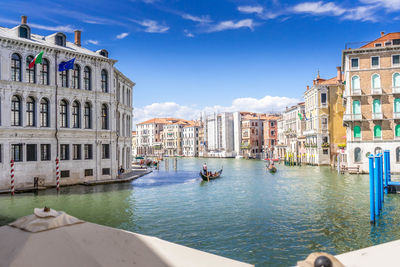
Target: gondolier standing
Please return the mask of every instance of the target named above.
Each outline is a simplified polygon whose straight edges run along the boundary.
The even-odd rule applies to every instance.
[[[204,175],[207,175],[207,165],[205,162],[203,165],[203,171]]]

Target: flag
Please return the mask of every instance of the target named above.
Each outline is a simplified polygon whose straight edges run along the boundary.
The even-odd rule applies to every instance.
[[[42,57],[44,52],[42,50],[40,53],[35,56],[29,64],[29,69],[33,68],[35,64],[41,64],[42,62]]]
[[[302,114],[299,112],[298,113],[299,119],[302,120],[303,120]]]
[[[58,67],[58,71],[62,72],[63,71],[70,69],[73,69],[74,68],[74,64],[75,58],[74,58],[70,60],[65,62],[61,62]]]

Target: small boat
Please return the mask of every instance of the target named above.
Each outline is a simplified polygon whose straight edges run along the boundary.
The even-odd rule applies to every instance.
[[[222,169],[215,174],[217,175],[208,176],[204,175],[202,171],[200,171],[200,175],[204,181],[207,181],[216,179],[220,177],[222,173],[223,169]]]
[[[276,167],[271,165],[272,166],[268,167],[269,172],[272,173],[276,173],[277,169]]]

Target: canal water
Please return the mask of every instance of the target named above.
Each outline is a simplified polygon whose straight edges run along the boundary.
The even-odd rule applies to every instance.
[[[218,159],[178,159],[178,171],[173,170],[171,158],[168,171],[162,164],[160,169],[131,183],[88,187],[80,186],[62,188],[59,195],[53,190],[42,191],[37,194],[18,194],[12,198],[7,195],[0,196],[0,226],[22,216],[31,214],[34,207],[49,206],[57,210],[62,210],[84,220],[157,237],[184,245],[260,266],[292,266],[311,252],[322,251],[337,254],[393,240],[400,239],[400,195],[389,195],[385,200],[382,218],[378,222],[378,226],[372,227],[369,222],[369,178],[365,175],[340,175],[326,167],[288,167],[277,164],[278,172],[274,174],[265,172],[265,162],[252,160]],[[217,170],[223,166],[223,174],[221,178],[210,182],[202,182],[198,173],[205,160],[210,169]]]

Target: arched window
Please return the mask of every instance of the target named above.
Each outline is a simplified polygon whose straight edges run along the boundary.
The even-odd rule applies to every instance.
[[[26,103],[26,126],[30,126],[31,127],[35,126],[35,101],[32,97],[28,97]]]
[[[28,40],[29,36],[29,31],[28,27],[24,26],[20,26],[19,29],[19,37],[22,38],[27,38]]]
[[[354,100],[353,103],[353,114],[361,114],[360,101],[358,100]]]
[[[91,116],[92,118],[91,113],[91,107],[90,103],[86,102],[84,108],[84,124],[85,129],[91,129],[91,119],[92,121]]]
[[[400,137],[400,124],[397,124],[395,127],[395,135],[396,137]]]
[[[382,148],[380,147],[376,147],[374,151],[375,155],[377,154],[381,154],[382,152]]]
[[[353,91],[355,90],[359,90],[360,88],[360,80],[359,76],[353,76],[352,79],[352,87]]]
[[[379,125],[375,125],[374,128],[374,137],[377,138],[381,138],[382,135],[381,130],[381,126]]]
[[[400,87],[400,74],[398,73],[394,73],[393,78],[393,87]]]
[[[84,69],[84,89],[87,90],[92,90],[91,87],[91,70],[90,68],[86,66]]]
[[[12,56],[11,69],[11,75],[12,81],[21,81],[21,58],[18,54],[14,53]]]
[[[67,70],[69,69],[65,70],[61,72],[60,71],[61,86],[67,88],[68,88],[69,82],[68,76],[69,72],[68,71],[70,70]]]
[[[80,128],[80,105],[78,101],[74,101],[72,105],[72,127],[75,128]]]
[[[381,88],[381,84],[380,77],[378,74],[374,74],[372,77],[372,88],[377,89]]]
[[[40,102],[40,126],[43,127],[49,127],[49,102],[46,98],[42,98]]]
[[[18,96],[14,95],[12,98],[11,105],[11,125],[14,126],[22,126],[21,105],[21,98]]]
[[[354,131],[353,129],[354,134],[354,138],[361,138],[361,127],[359,126],[354,126]]]
[[[355,147],[354,154],[354,162],[359,163],[357,162],[361,162],[361,150],[358,146],[356,149]]]
[[[81,70],[79,65],[78,64],[74,64],[74,66],[72,74],[72,88],[76,89],[80,89],[80,70]]]
[[[396,150],[396,162],[399,163],[400,161],[400,147],[397,147]]]
[[[68,128],[68,104],[66,100],[61,100],[60,105],[60,127],[63,128]]]
[[[102,123],[102,129],[108,129],[108,108],[106,104],[103,104],[102,107],[101,111]]]
[[[28,56],[26,59],[26,74],[27,82],[30,83],[36,83],[36,64],[34,64],[32,68],[29,68],[29,63],[35,58],[32,56]]]
[[[373,102],[373,113],[377,114],[381,113],[381,103],[379,99],[374,99]]]
[[[106,70],[102,70],[101,73],[101,84],[102,92],[108,92],[108,75]]]
[[[394,112],[396,113],[400,113],[400,98],[395,98],[394,103]]]
[[[49,85],[49,61],[47,59],[43,59],[42,62],[40,72],[41,84],[44,85]]]

